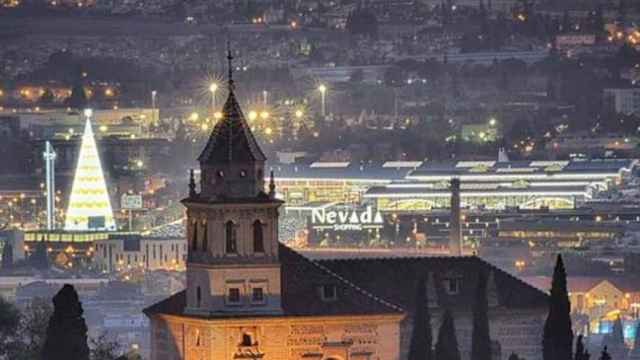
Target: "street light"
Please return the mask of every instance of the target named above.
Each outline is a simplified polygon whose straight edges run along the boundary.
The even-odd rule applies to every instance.
[[[262,94],[263,96],[263,105],[266,106],[268,102],[268,92],[267,90],[263,90]]]
[[[152,109],[155,109],[156,107],[156,100],[157,92],[158,91],[154,90],[151,92],[152,98]]]
[[[216,83],[211,83],[209,90],[211,92],[212,96],[211,100],[212,112],[214,112],[216,107],[216,92],[218,89],[218,84]]]
[[[326,115],[326,94],[327,88],[324,84],[320,84],[318,88],[321,94],[321,113],[324,118]]]

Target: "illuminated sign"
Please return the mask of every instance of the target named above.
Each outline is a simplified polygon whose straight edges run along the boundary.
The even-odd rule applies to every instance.
[[[311,219],[311,223],[315,229],[332,229],[338,231],[342,231],[349,230],[356,231],[364,229],[379,228],[383,227],[383,220],[379,211],[373,211],[372,207],[369,206],[363,211],[343,209],[345,210],[334,210],[328,211],[324,209],[316,209],[312,210]]]

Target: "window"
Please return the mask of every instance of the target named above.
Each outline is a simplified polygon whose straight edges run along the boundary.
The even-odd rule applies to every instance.
[[[251,335],[247,333],[243,333],[242,338],[242,340],[240,346],[248,347],[253,345],[253,343]]]
[[[224,172],[222,170],[218,170],[217,173],[217,177],[219,178],[223,178],[224,176]]]
[[[192,249],[193,251],[197,251],[197,247],[198,227],[197,222],[194,222],[193,225],[192,244]],[[154,248],[155,250],[155,246],[154,244]],[[155,259],[155,254],[154,257]]]
[[[239,174],[240,176],[241,177],[246,177],[247,174],[245,170],[241,170]]]
[[[202,250],[206,252],[208,249],[208,226],[207,221],[203,221],[202,223],[203,229],[203,235]]]
[[[446,292],[450,295],[454,295],[459,293],[460,291],[462,279],[458,278],[448,278],[450,279],[445,279],[444,287],[445,287]]]
[[[252,290],[252,300],[251,298],[252,303],[257,304],[264,304],[265,302],[264,292],[263,288],[259,287],[254,287]]]
[[[238,288],[229,288],[228,291],[227,302],[230,304],[239,304],[240,302],[240,289]]]
[[[264,253],[263,229],[263,225],[260,220],[256,220],[253,224],[253,242],[254,252],[257,253]]]
[[[201,289],[199,285],[196,289],[196,297],[197,307],[201,307]]]
[[[320,293],[322,301],[328,302],[337,300],[337,289],[335,285],[322,285],[320,288]]]
[[[228,221],[225,226],[226,251],[226,253],[237,253],[237,244],[235,224],[231,221]]]

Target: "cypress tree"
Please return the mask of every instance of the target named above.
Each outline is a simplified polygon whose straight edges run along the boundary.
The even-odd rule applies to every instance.
[[[90,351],[87,342],[87,327],[83,315],[83,309],[77,293],[72,285],[66,283],[59,292],[53,297],[54,311],[49,320],[46,338],[42,353],[42,360],[89,360]]]
[[[572,359],[573,334],[570,313],[570,305],[567,288],[566,273],[561,255],[558,255],[556,264],[553,275],[551,291],[549,302],[549,313],[544,326],[543,341],[543,360],[568,360]]]
[[[10,269],[13,265],[13,247],[10,242],[6,241],[5,240],[5,245],[4,245],[2,254],[1,263],[1,267],[3,270]]]
[[[588,354],[584,349],[584,343],[582,340],[582,335],[578,335],[578,339],[576,342],[576,352],[573,357],[574,360],[588,360]]]
[[[488,315],[487,282],[486,274],[479,274],[473,311],[472,345],[471,354],[471,360],[491,360],[491,345],[489,324]]]
[[[460,354],[456,337],[454,321],[451,312],[447,309],[444,314],[442,322],[438,333],[438,337],[435,349],[435,359],[440,360],[461,360]]]
[[[46,244],[44,238],[36,245],[36,246],[32,254],[29,259],[31,266],[37,269],[41,270],[45,270],[49,268],[49,261]]]
[[[416,291],[416,299],[414,315],[414,323],[408,359],[411,360],[432,360],[432,336],[430,318],[430,313],[428,308],[425,281],[425,279],[420,279],[417,284]]]
[[[608,352],[607,346],[604,346],[604,348],[599,359],[600,360],[612,360],[612,359]]]
[[[618,316],[614,322],[610,339],[611,343],[611,345],[618,346],[624,346],[624,338],[622,324],[620,316]]]

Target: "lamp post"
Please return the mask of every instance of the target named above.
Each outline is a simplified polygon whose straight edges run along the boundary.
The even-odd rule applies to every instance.
[[[211,93],[211,102],[212,112],[215,113],[216,109],[216,93],[218,89],[218,84],[216,83],[211,83],[209,89],[209,90]]]
[[[154,123],[158,121],[156,114],[156,104],[157,92],[158,91],[154,90],[151,92],[152,108],[152,120]]]
[[[326,94],[327,88],[324,84],[320,84],[318,88],[321,94],[321,114],[324,118],[326,115]]]

